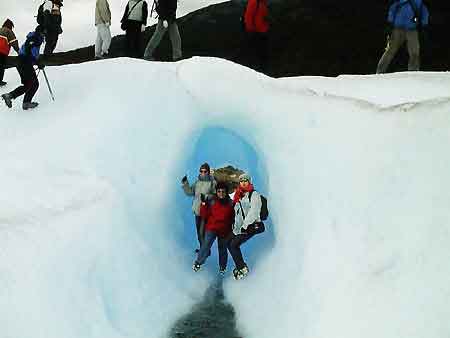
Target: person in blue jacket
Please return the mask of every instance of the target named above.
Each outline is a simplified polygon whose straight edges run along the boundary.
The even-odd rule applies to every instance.
[[[25,43],[20,48],[19,53],[17,69],[21,78],[22,85],[10,92],[2,95],[2,97],[8,107],[12,108],[12,101],[21,95],[25,94],[22,107],[24,110],[36,108],[39,104],[36,102],[32,102],[33,97],[37,91],[39,84],[38,79],[35,72],[34,65],[37,65],[39,69],[43,69],[44,66],[39,57],[40,53],[40,48],[44,40],[43,28],[41,26],[37,26],[35,31],[28,33]]]
[[[377,68],[377,73],[385,73],[396,54],[400,48],[406,41],[409,55],[408,71],[418,71],[420,67],[420,48],[419,35],[421,29],[428,25],[429,21],[429,12],[422,0],[394,0],[389,7],[387,20],[389,31],[386,49],[379,62]]]

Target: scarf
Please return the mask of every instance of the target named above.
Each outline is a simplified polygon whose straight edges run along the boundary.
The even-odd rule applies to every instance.
[[[238,203],[240,199],[244,196],[246,192],[250,192],[254,190],[254,188],[252,184],[250,182],[246,189],[244,189],[240,184],[237,188],[234,195],[233,202],[234,204]]]

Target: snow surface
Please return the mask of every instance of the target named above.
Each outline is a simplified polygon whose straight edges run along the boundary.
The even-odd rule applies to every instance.
[[[200,164],[207,160],[215,168],[230,164],[248,171],[255,179],[255,186],[268,197],[271,219],[267,223],[268,231],[243,246],[251,271],[247,279],[237,282],[227,275],[224,286],[227,299],[235,307],[239,330],[244,338],[358,338],[449,337],[450,264],[450,176],[449,172],[450,116],[450,73],[407,73],[378,76],[356,76],[273,79],[227,61],[213,58],[195,58],[176,63],[155,63],[124,58],[46,69],[57,99],[52,103],[43,80],[36,99],[42,104],[35,111],[22,111],[18,100],[11,111],[0,105],[0,187],[0,337],[67,338],[165,337],[174,322],[198,302],[218,271],[216,257],[211,257],[203,270],[195,275],[191,269],[195,236],[189,198],[182,193],[179,181],[186,172],[193,181]],[[10,69],[6,75],[9,91],[18,83],[18,75]]]
[[[64,0],[62,10],[63,23],[62,25],[63,33],[59,38],[56,51],[65,51],[93,45],[95,42],[97,32],[95,26],[95,8],[96,0]],[[14,30],[21,45],[23,43],[28,32],[33,31],[37,24],[36,20],[37,10],[39,6],[44,0],[31,0],[9,1],[4,0],[0,2],[0,12],[2,15],[0,26],[5,18],[9,18],[14,22],[15,26]],[[112,18],[111,32],[113,36],[125,33],[120,28],[120,21],[124,12],[128,0],[109,0]],[[210,5],[222,2],[224,0],[181,0],[178,3],[177,18],[183,16],[191,12]],[[151,26],[157,22],[155,12],[152,19],[150,16],[146,25]],[[147,0],[149,8],[149,16],[153,0]],[[15,51],[11,50],[12,55],[15,55]],[[182,30],[179,34],[183,35]]]

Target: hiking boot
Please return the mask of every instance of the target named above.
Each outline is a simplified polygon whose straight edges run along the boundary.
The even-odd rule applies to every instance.
[[[7,83],[8,82],[0,81],[0,87],[5,86]]]
[[[201,265],[197,263],[194,263],[192,268],[194,272],[196,272],[200,270],[201,269]]]
[[[23,102],[23,105],[22,106],[23,110],[33,109],[37,107],[39,104],[36,102]]]
[[[11,94],[7,93],[2,95],[2,99],[6,102],[4,103],[9,107],[7,108],[12,108],[12,99]]]
[[[249,272],[249,270],[247,266],[244,266],[241,270],[240,268],[240,272],[242,276],[243,279]]]
[[[245,277],[249,272],[249,270],[247,266],[245,266],[241,269],[239,269],[235,268],[233,271],[234,278],[235,280],[239,280],[245,278]]]

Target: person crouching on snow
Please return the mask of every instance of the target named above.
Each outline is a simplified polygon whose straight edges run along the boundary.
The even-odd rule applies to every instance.
[[[218,182],[216,188],[216,195],[207,201],[205,194],[201,196],[200,214],[205,223],[205,237],[193,266],[193,270],[196,271],[200,270],[201,266],[206,260],[210,253],[210,250],[216,238],[218,238],[219,270],[219,273],[223,275],[226,270],[228,257],[227,244],[227,238],[232,230],[232,224],[234,220],[234,212],[233,203],[229,196],[226,184],[222,182]]]
[[[39,58],[40,48],[44,40],[43,29],[41,26],[37,26],[34,32],[31,32],[27,35],[25,43],[21,47],[19,53],[17,69],[21,78],[22,85],[10,92],[2,95],[2,97],[8,107],[12,108],[12,101],[21,95],[25,94],[23,101],[22,108],[25,110],[34,108],[38,106],[38,102],[31,102],[39,86],[39,82],[35,72],[34,65],[38,65],[38,68],[43,69],[44,65]]]
[[[260,213],[262,204],[260,195],[254,188],[252,184],[250,175],[246,174],[239,175],[239,185],[233,198],[234,205],[235,217],[233,228],[233,234],[231,238],[228,242],[228,247],[236,266],[233,273],[235,279],[240,279],[246,276],[249,271],[248,267],[243,258],[240,246],[255,235],[261,233],[265,230],[264,224],[261,222]]]
[[[210,171],[210,167],[208,163],[205,163],[200,166],[198,179],[193,185],[189,185],[188,181],[187,176],[184,176],[181,181],[183,189],[186,195],[190,196],[194,196],[192,206],[192,210],[194,214],[198,240],[200,249],[202,244],[204,236],[204,223],[201,218],[200,214],[201,194],[205,195],[205,198],[209,198],[211,196],[215,194],[216,188],[216,182]],[[195,250],[198,254],[199,249]]]

